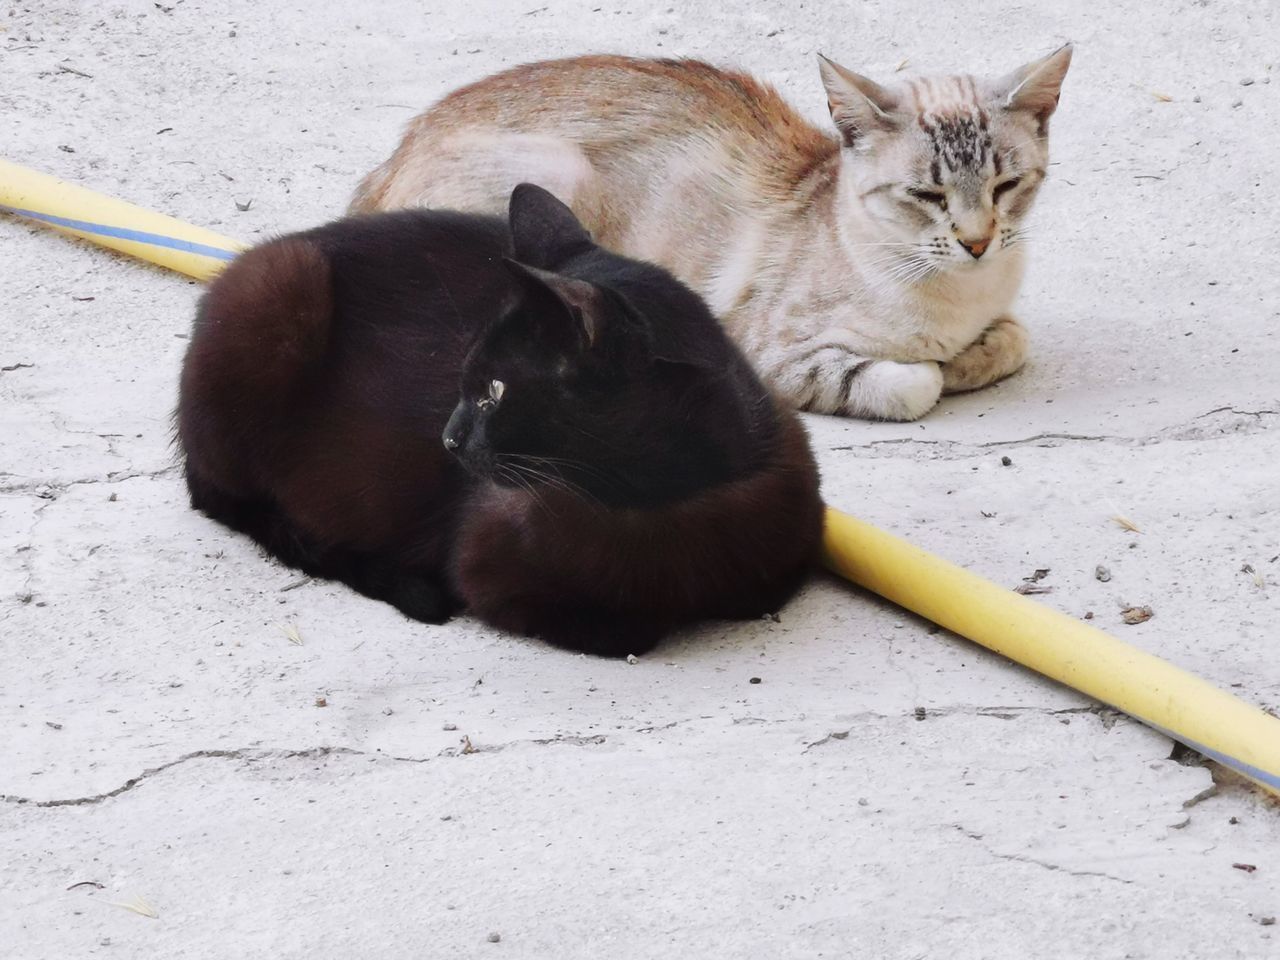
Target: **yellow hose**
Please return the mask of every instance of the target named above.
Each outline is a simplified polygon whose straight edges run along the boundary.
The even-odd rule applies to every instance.
[[[0,210],[42,222],[56,229],[157,264],[200,280],[208,280],[217,274],[245,245],[206,230],[66,182],[51,176],[0,159]]]
[[[833,572],[925,618],[1059,682],[1110,705],[1240,773],[1274,793],[1280,794],[1280,720],[1159,658],[1124,643],[1099,630],[987,580],[848,515],[828,507],[824,541],[825,563]]]
[[[825,563],[833,572],[937,624],[1126,713],[1245,776],[1280,796],[1280,720],[1156,657],[1132,647],[1099,630],[995,584],[859,520],[828,507],[824,541]],[[200,279],[210,279],[244,246],[236,241],[0,160],[0,207]]]

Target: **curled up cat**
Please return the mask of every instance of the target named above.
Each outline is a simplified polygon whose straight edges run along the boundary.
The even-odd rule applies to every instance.
[[[771,88],[742,73],[695,61],[592,56],[522,65],[456,90],[411,122],[394,154],[363,180],[351,206],[356,212],[420,206],[498,212],[516,181],[539,182],[566,200],[602,245],[662,265],[703,296],[763,376],[791,405],[812,412],[891,420],[915,420],[934,406],[942,393],[977,389],[1019,370],[1026,356],[1027,334],[1010,310],[1023,278],[1027,216],[1048,168],[1048,124],[1072,56],[1069,45],[1000,77],[922,76],[882,85],[822,57],[819,64],[834,128],[830,133],[809,123]]]
[[[581,651],[614,656],[645,652],[671,630],[706,618],[754,618],[775,610],[794,592],[815,563],[823,524],[816,466],[798,418],[776,401],[697,296],[660,268],[597,247],[566,205],[538,186],[520,185],[510,197],[509,220],[441,211],[412,211],[352,218],[265,243],[236,259],[203,296],[182,370],[177,427],[193,507],[248,535],[284,562],[314,576],[337,579],[424,622],[442,622],[461,607],[497,627]]]

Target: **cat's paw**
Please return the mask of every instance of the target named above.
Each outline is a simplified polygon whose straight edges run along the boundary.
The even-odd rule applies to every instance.
[[[887,360],[876,360],[869,363],[859,372],[855,389],[850,391],[847,413],[857,416],[893,421],[911,421],[920,418],[936,405],[941,396],[944,380],[938,364],[932,361],[905,363]]]
[[[401,575],[388,584],[384,599],[406,617],[424,623],[446,623],[458,609],[458,602],[440,582],[410,575]]]
[[[1013,317],[1001,317],[994,321],[977,340],[952,359],[942,365],[944,393],[950,394],[980,389],[1017,371],[1024,363],[1027,355],[1028,337],[1025,328]]]

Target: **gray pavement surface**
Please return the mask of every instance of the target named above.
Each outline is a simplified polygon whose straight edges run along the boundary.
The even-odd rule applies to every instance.
[[[12,219],[0,219],[0,955],[21,960],[154,957],[585,958],[1260,958],[1280,955],[1280,806],[1210,767],[1173,760],[1168,739],[832,579],[819,578],[774,622],[703,627],[631,665],[572,656],[460,621],[428,629],[330,583],[307,582],[188,509],[169,440],[178,368],[199,286]],[[359,177],[389,152],[404,121],[451,87],[518,61],[597,50],[702,57],[740,65],[772,81],[814,118],[824,115],[816,49],[874,76],[905,69],[1004,71],[1071,38],[1079,45],[1053,128],[1054,171],[1038,205],[1034,257],[1019,307],[1035,341],[1031,366],[1001,386],[945,403],[917,425],[808,419],[831,502],[1009,586],[1046,567],[1042,599],[1268,708],[1280,707],[1280,245],[1278,20],[1274,5],[1223,2],[1119,3],[740,3],[729,6],[598,1],[355,4],[13,0],[0,4],[0,151],[7,158],[249,241],[339,214]],[[1149,603],[1152,620],[1127,627],[1120,609]]]

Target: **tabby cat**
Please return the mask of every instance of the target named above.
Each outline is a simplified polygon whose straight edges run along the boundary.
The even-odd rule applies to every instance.
[[[792,593],[815,561],[823,523],[817,470],[796,415],[779,406],[697,296],[661,269],[596,247],[568,208],[538,186],[522,185],[511,196],[509,221],[452,212],[412,211],[352,218],[269,242],[240,256],[212,285],[200,305],[181,377],[177,425],[193,507],[250,536],[283,561],[315,576],[335,578],[424,622],[442,622],[461,605],[495,626],[604,656],[642,653],[673,628],[704,618],[753,618],[774,610]]]
[[[743,74],[695,61],[592,56],[520,66],[455,91],[413,121],[393,155],[363,181],[351,206],[356,212],[422,206],[498,212],[514,182],[539,182],[567,200],[601,245],[663,265],[703,296],[762,374],[793,406],[816,412],[909,421],[931,410],[941,393],[976,389],[1012,373],[1025,362],[1026,330],[1009,312],[1024,274],[1024,224],[1048,165],[1048,124],[1072,55],[1068,45],[997,80],[962,75],[912,78],[884,86],[823,58],[820,67],[835,130],[830,134],[808,123],[772,89]]]

